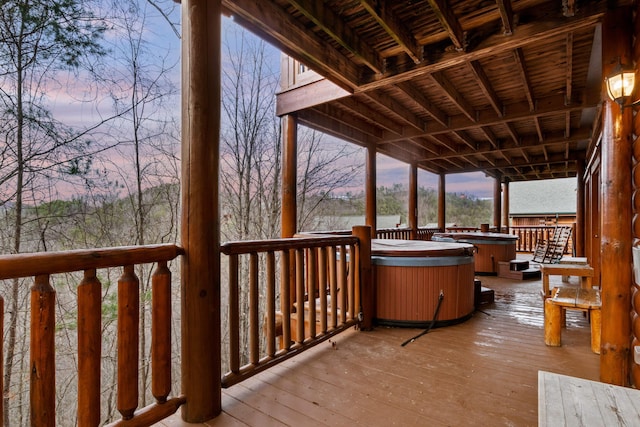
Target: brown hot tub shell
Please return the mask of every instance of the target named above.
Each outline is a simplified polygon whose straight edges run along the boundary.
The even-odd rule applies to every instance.
[[[456,243],[399,240],[373,240],[372,245],[372,261],[374,269],[376,292],[376,322],[383,325],[400,326],[425,327],[432,322],[438,303],[439,294],[444,293],[435,326],[441,326],[457,323],[468,319],[474,311],[474,266],[473,245]]]
[[[455,241],[455,242],[472,244],[476,248],[475,261],[475,272],[478,274],[497,274],[498,270],[498,263],[502,261],[510,261],[516,258],[516,242],[518,237],[512,234],[484,232],[451,232],[449,233],[436,233],[433,237],[434,241]]]

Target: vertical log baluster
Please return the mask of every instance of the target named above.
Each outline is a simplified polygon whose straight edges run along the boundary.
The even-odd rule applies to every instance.
[[[329,252],[329,286],[330,298],[331,320],[329,326],[331,329],[335,329],[337,327],[338,317],[338,292],[336,264],[337,263],[336,254],[336,249],[337,248],[333,247],[328,248]]]
[[[358,275],[356,260],[357,257],[356,252],[356,247],[350,244],[349,249],[350,258],[349,256],[349,273],[347,278],[348,280],[348,299],[349,321],[357,318],[355,302],[356,302],[355,286],[357,282],[356,279],[357,273]]]
[[[95,426],[100,424],[100,390],[102,333],[101,326],[101,304],[102,294],[101,283],[97,278],[95,269],[84,270],[84,277],[78,287],[78,407],[78,426]]]
[[[239,311],[239,288],[238,279],[239,255],[234,254],[229,256],[229,314],[229,355],[230,371],[238,375],[240,368],[240,352],[239,345],[240,340],[239,333],[240,328]]]
[[[318,285],[320,304],[320,332],[324,335],[327,331],[327,256],[327,247],[320,247],[318,250],[318,258],[317,262],[318,266]]]
[[[269,251],[266,255],[266,305],[266,318],[267,354],[270,358],[275,356],[275,338],[276,334],[275,319],[275,287],[276,283],[275,274],[276,274],[275,267],[275,255],[273,251]]]
[[[348,309],[347,302],[347,297],[348,293],[347,286],[347,270],[348,258],[345,245],[340,245],[340,253],[339,274],[338,279],[340,302],[340,317],[339,315],[341,325],[346,322],[346,314]]]
[[[118,281],[118,370],[117,403],[118,409],[124,420],[132,418],[138,403],[138,388],[139,324],[139,280],[135,274],[133,265],[124,266],[122,275]]]
[[[31,323],[30,346],[31,385],[30,390],[31,412],[31,425],[36,426],[55,426],[55,343],[54,339],[55,331],[55,291],[49,283],[49,275],[37,275],[34,285],[31,289]]]
[[[318,277],[317,273],[318,269],[317,254],[317,248],[311,248],[306,251],[308,255],[307,263],[308,275],[307,287],[309,323],[309,337],[313,339],[316,337],[316,301],[317,281]]]
[[[165,403],[171,390],[171,272],[168,267],[166,261],[159,261],[152,277],[152,323],[151,327],[152,337],[151,351],[152,365],[152,393],[158,403]]]
[[[249,297],[249,329],[250,335],[249,339],[250,351],[250,363],[253,365],[258,365],[259,359],[259,290],[258,292],[259,281],[258,254],[255,252],[250,253],[249,278],[250,282]]]
[[[290,284],[292,279],[290,269],[291,264],[290,255],[290,251],[286,250],[281,252],[281,262],[282,266],[281,270],[282,278],[281,284],[280,307],[282,314],[282,348],[286,350],[290,349],[291,343],[291,299]]]
[[[295,251],[296,279],[296,311],[297,327],[296,342],[299,346],[304,342],[305,334],[304,321],[305,323],[304,304],[305,297],[304,268],[304,249],[298,249]]]

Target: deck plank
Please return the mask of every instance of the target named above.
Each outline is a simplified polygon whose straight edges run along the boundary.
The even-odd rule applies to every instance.
[[[350,330],[335,337],[336,346],[324,343],[223,392],[223,415],[202,425],[206,426],[251,425],[360,425],[364,426],[415,425],[501,425],[536,426],[538,419],[538,371],[543,370],[593,380],[599,378],[599,357],[590,351],[590,326],[580,312],[567,311],[567,323],[571,325],[563,334],[563,347],[547,347],[544,343],[542,300],[539,295],[541,280],[515,280],[483,275],[481,285],[495,290],[495,303],[486,305],[469,320],[458,325],[435,329],[402,348],[401,343],[421,331],[417,329],[378,327],[369,332]],[[164,424],[176,427],[191,424]]]

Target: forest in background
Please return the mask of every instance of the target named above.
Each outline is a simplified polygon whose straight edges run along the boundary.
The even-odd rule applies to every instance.
[[[180,194],[179,53],[167,46],[179,44],[179,6],[171,0],[11,0],[0,3],[0,184],[0,250],[4,254],[179,242]],[[221,240],[267,239],[279,236],[281,161],[281,131],[274,104],[280,74],[269,55],[274,50],[226,19],[224,26],[219,194],[221,211]],[[311,230],[317,216],[364,212],[363,193],[338,198],[339,190],[359,185],[364,159],[359,148],[346,144],[327,144],[327,137],[305,128],[299,131],[298,230]],[[29,279],[0,282],[0,293],[5,300],[4,379],[5,426],[29,424]],[[76,294],[81,274],[68,274],[51,277],[57,296],[56,330],[57,406],[56,425],[75,425],[77,357],[77,330]],[[106,268],[98,273],[102,288],[103,368],[103,423],[115,418],[116,285],[121,272]],[[140,390],[149,390],[149,266],[135,271],[140,280]],[[489,203],[469,195],[447,194],[447,222],[475,225],[490,219]],[[378,189],[378,211],[380,215],[400,215],[406,222],[407,190],[401,184]],[[421,188],[419,198],[420,224],[435,222],[435,191]],[[179,363],[179,304],[174,304],[174,360]],[[179,271],[174,261],[174,299],[179,302]],[[141,392],[140,407],[148,403],[150,396]],[[174,391],[180,390],[177,366]]]

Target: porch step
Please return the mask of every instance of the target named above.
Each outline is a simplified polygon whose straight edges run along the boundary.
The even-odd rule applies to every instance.
[[[513,260],[508,262],[504,261],[498,262],[498,277],[499,277],[517,280],[521,280],[538,279],[541,277],[541,271],[537,268],[530,268],[526,260],[526,269],[518,270],[512,268],[512,263],[517,260]],[[520,269],[524,264],[519,262],[515,265]]]
[[[493,303],[495,298],[493,290],[485,287],[481,286],[481,281],[475,278],[474,283],[474,306],[477,310],[481,305]]]

